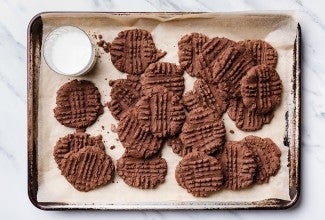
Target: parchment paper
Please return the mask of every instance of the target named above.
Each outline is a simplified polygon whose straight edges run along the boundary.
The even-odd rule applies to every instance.
[[[280,148],[282,152],[281,161],[281,168],[276,176],[272,177],[269,183],[261,185],[256,185],[249,189],[238,191],[223,190],[205,198],[198,198],[194,197],[178,185],[174,177],[175,167],[182,158],[172,152],[167,145],[163,147],[162,156],[168,162],[168,172],[165,183],[153,190],[142,190],[130,187],[124,183],[122,179],[116,175],[114,182],[108,185],[86,193],[75,190],[61,174],[53,157],[53,149],[58,139],[75,131],[62,125],[54,118],[53,109],[55,105],[56,91],[66,82],[75,78],[91,80],[100,90],[102,97],[102,103],[107,103],[110,99],[108,81],[112,79],[126,78],[126,74],[119,72],[111,63],[110,55],[98,48],[99,58],[95,67],[91,73],[82,77],[72,77],[62,76],[51,71],[42,57],[39,81],[38,137],[38,191],[37,198],[39,202],[63,202],[75,204],[87,203],[102,204],[123,204],[161,202],[192,202],[197,201],[244,202],[257,201],[272,198],[289,200],[288,148],[282,143],[286,132],[285,121],[285,112],[290,109],[290,89],[293,64],[293,50],[297,24],[294,12],[269,12],[265,13],[245,12],[234,13],[187,14],[182,16],[143,14],[118,15],[100,14],[46,14],[42,16],[43,24],[43,40],[51,30],[62,25],[72,25],[77,26],[86,31],[95,45],[97,40],[90,36],[94,34],[102,34],[104,39],[110,42],[115,38],[120,31],[133,28],[141,28],[151,32],[157,48],[167,51],[167,55],[159,61],[178,63],[177,50],[178,40],[184,35],[193,32],[203,33],[212,38],[217,36],[229,38],[236,41],[247,39],[261,39],[265,40],[275,47],[279,56],[277,70],[281,78],[284,90],[281,105],[276,109],[274,117],[270,124],[255,132],[244,132],[237,129],[233,121],[225,113],[224,120],[227,132],[227,140],[240,140],[244,137],[251,134],[263,137],[270,137]],[[98,121],[86,130],[93,135],[103,135],[103,139],[106,146],[106,153],[112,157],[115,162],[123,153],[124,149],[118,139],[117,134],[111,131],[111,124],[117,125],[117,121],[112,116],[106,107],[104,114],[99,117]],[[195,79],[185,73],[186,91],[191,89]],[[113,145],[117,146],[112,151],[109,147]],[[234,130],[234,135],[228,132]]]

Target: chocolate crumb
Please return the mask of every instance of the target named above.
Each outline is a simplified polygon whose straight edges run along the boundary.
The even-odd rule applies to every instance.
[[[110,147],[111,150],[115,149],[115,145],[113,145],[111,146]]]
[[[102,130],[106,130],[105,129],[103,125],[101,126]]]
[[[98,35],[99,39],[99,41],[97,43],[98,46],[103,48],[103,50],[107,53],[111,52],[110,51],[111,43],[108,42],[102,39],[102,35]]]
[[[97,44],[99,47],[103,47],[103,46],[105,42],[104,40],[101,40],[97,42]]]
[[[117,132],[117,128],[115,124],[111,124],[111,130],[114,134],[115,133]]]
[[[114,80],[109,80],[109,86],[113,86],[116,81]]]
[[[232,134],[236,133],[232,130],[228,131]]]

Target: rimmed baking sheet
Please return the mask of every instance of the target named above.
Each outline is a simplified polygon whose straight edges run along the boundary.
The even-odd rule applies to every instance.
[[[299,195],[299,159],[300,95],[300,31],[294,12],[246,12],[224,13],[62,13],[43,13],[35,17],[30,24],[28,34],[28,189],[31,202],[41,209],[238,209],[261,208],[288,208],[295,203]],[[165,183],[154,190],[142,190],[129,187],[117,175],[114,183],[86,193],[75,190],[60,173],[52,155],[54,146],[57,139],[75,131],[58,124],[53,115],[56,92],[60,86],[75,77],[61,76],[53,72],[45,63],[41,53],[42,44],[44,39],[51,30],[62,25],[72,25],[80,27],[90,35],[102,34],[105,40],[112,41],[118,32],[126,29],[137,28],[146,29],[152,33],[157,48],[167,51],[167,55],[160,61],[177,63],[177,43],[181,36],[194,32],[203,33],[212,38],[216,36],[227,37],[236,41],[244,39],[261,39],[265,40],[275,47],[279,55],[277,70],[281,78],[284,90],[281,104],[275,112],[275,116],[269,125],[265,125],[262,129],[256,132],[244,132],[237,129],[234,123],[224,114],[224,120],[227,131],[227,140],[240,140],[245,136],[251,134],[263,137],[269,137],[281,148],[281,168],[278,174],[270,179],[270,183],[254,186],[249,189],[234,192],[229,190],[223,190],[205,198],[195,198],[178,185],[174,177],[175,168],[181,158],[173,153],[170,147],[164,146],[162,153],[168,164],[168,172]],[[125,78],[126,74],[121,73],[111,64],[110,55],[105,53],[99,48],[100,57],[92,73],[78,78],[92,80],[102,93],[102,103],[108,102],[110,89],[107,82],[111,79]],[[93,135],[103,135],[106,151],[116,161],[121,156],[124,150],[116,134],[111,131],[111,124],[118,124],[106,107],[105,112],[93,126],[87,128],[87,132]],[[186,85],[186,90],[190,90],[195,79],[185,73]],[[113,151],[109,148],[113,145],[117,146]],[[93,37],[93,43],[98,40]],[[230,130],[236,131],[231,135]]]

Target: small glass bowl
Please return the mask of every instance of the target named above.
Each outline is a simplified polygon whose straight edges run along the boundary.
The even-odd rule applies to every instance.
[[[96,62],[96,50],[94,45],[93,45],[86,32],[79,28],[74,26],[62,26],[58,28],[49,33],[44,42],[44,44],[42,50],[43,56],[47,64],[53,71],[62,75],[71,76],[80,76],[85,74],[89,72],[94,66]],[[80,70],[76,72],[71,73],[70,71],[69,73],[58,69],[54,64],[52,58],[51,49],[53,45],[53,44],[58,37],[65,34],[69,33],[71,32],[77,32],[87,37],[91,46],[91,54],[87,64]]]

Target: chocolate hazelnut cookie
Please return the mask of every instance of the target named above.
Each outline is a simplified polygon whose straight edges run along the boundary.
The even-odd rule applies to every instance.
[[[176,169],[175,176],[177,181],[180,186],[186,189],[190,193],[197,197],[206,197],[222,188],[223,181],[223,177],[221,165],[221,161],[217,159],[202,152],[193,152],[188,154],[181,160]]]
[[[165,56],[166,52],[157,49],[154,43],[152,36],[148,31],[140,29],[132,29],[130,30],[121,31],[111,44],[110,52],[113,65],[120,71],[126,73],[134,75],[141,75],[150,64],[157,61],[164,56]]]
[[[127,185],[138,188],[143,189],[152,189],[157,187],[157,186],[165,181],[165,177],[167,173],[167,164],[165,160],[159,156],[155,156],[151,158],[147,159],[137,159],[132,157],[122,156],[117,162],[117,173],[124,181]]]
[[[101,103],[101,96],[98,89],[92,82],[85,80],[74,80],[64,84],[57,92],[56,102],[56,106],[53,111],[55,117],[62,125],[73,128],[81,128],[83,129],[93,124],[97,120],[98,116],[103,113],[103,107]]]

